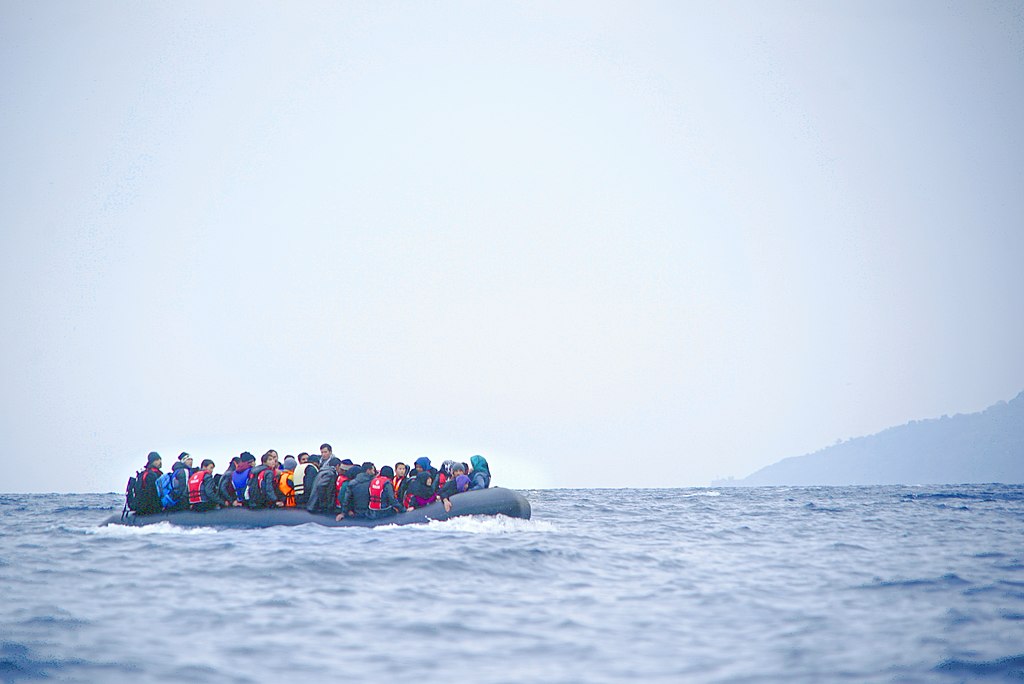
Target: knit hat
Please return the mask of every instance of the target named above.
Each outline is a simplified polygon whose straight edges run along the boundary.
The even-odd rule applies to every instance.
[[[158,460],[162,460],[160,455],[154,451],[149,453],[147,459],[147,465],[151,465],[153,463]]]
[[[354,465],[353,461],[347,458],[340,461],[340,464],[346,466],[346,467],[350,467]]]
[[[240,460],[243,462],[250,462],[255,463],[256,459],[254,455],[247,451],[240,454]]]
[[[329,458],[326,464],[326,467],[336,467],[342,464],[342,461],[336,457],[331,456],[333,457]]]
[[[189,456],[191,455],[186,452],[181,452],[178,457],[177,459],[178,461],[182,461],[186,458],[191,457]]]
[[[288,470],[293,471],[297,467],[298,463],[294,457],[289,455],[285,458],[283,462],[283,466],[284,470]]]

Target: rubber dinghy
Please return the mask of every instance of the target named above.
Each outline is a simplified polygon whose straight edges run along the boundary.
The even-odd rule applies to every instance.
[[[370,519],[354,517],[336,521],[334,514],[312,513],[303,508],[278,508],[253,510],[243,507],[233,507],[201,512],[187,510],[140,515],[130,512],[125,516],[114,515],[103,524],[142,526],[163,522],[189,527],[262,528],[276,526],[295,526],[310,523],[333,527],[422,524],[434,520],[444,520],[461,516],[484,515],[501,515],[528,520],[531,516],[531,506],[525,496],[511,490],[498,487],[462,493],[451,497],[451,512],[446,512],[441,501],[420,508],[379,519]]]

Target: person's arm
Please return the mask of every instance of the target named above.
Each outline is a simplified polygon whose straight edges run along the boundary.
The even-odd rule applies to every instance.
[[[394,508],[396,512],[402,512],[406,509],[397,498],[392,484],[388,481],[385,485],[382,495],[382,509]]]

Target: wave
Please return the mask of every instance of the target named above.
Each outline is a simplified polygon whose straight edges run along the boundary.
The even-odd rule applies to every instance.
[[[375,529],[382,530],[420,530],[428,532],[458,532],[474,534],[520,534],[526,532],[538,532],[547,533],[556,531],[555,526],[550,522],[539,520],[526,520],[500,515],[496,516],[462,516],[443,521],[431,521],[425,525],[415,525],[405,526],[391,525],[381,526]]]
[[[145,526],[107,525],[84,529],[86,534],[101,537],[132,537],[160,535],[189,536],[219,534],[218,530],[211,527],[185,527],[175,526],[165,521]]]

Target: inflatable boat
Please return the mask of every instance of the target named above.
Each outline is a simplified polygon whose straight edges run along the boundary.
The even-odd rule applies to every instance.
[[[421,508],[377,519],[349,517],[337,522],[334,514],[312,513],[303,508],[278,508],[253,510],[243,507],[231,507],[202,512],[186,510],[143,515],[132,513],[112,516],[104,524],[140,526],[164,522],[187,527],[261,528],[276,526],[294,526],[311,523],[332,527],[395,525],[417,524],[463,516],[484,515],[503,515],[515,518],[530,519],[531,507],[527,499],[515,491],[498,487],[461,493],[451,497],[451,511],[446,511],[440,501]]]

